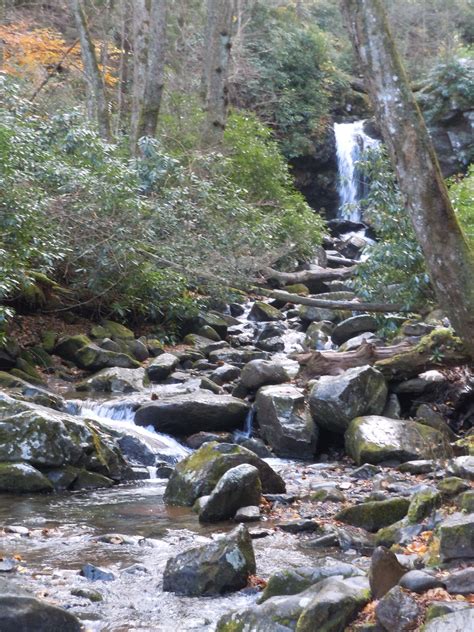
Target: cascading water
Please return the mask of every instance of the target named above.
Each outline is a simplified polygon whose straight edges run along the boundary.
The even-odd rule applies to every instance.
[[[361,211],[359,203],[364,194],[364,180],[357,168],[357,162],[366,150],[378,146],[379,141],[368,136],[364,130],[364,120],[348,123],[335,123],[334,128],[336,143],[339,182],[338,189],[340,202],[338,216],[356,222],[361,222]]]

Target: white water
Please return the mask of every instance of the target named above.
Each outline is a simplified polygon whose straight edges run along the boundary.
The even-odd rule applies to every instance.
[[[378,146],[379,141],[368,136],[364,130],[364,120],[351,123],[334,124],[336,143],[339,182],[338,187],[340,202],[338,215],[342,218],[357,222],[361,221],[360,199],[363,188],[363,182],[358,171],[356,163],[367,149]]]

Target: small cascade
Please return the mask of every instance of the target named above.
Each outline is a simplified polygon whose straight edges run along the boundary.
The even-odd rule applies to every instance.
[[[253,432],[253,428],[255,415],[255,408],[256,407],[252,406],[247,414],[244,424],[243,430],[237,430],[234,432],[234,436],[241,439],[247,439],[251,437]]]
[[[364,152],[379,145],[379,141],[368,136],[364,130],[365,120],[348,123],[335,123],[334,128],[336,143],[339,183],[338,188],[340,203],[338,216],[356,222],[361,222],[361,211],[359,202],[364,194],[364,179],[358,171],[356,163],[360,160]]]

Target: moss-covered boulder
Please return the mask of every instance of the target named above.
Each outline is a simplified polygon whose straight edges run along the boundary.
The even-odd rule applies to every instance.
[[[75,354],[73,360],[79,368],[89,371],[98,371],[105,368],[115,367],[126,368],[140,368],[140,363],[127,354],[103,349],[95,344],[90,343],[78,350]]]
[[[245,463],[255,466],[259,473],[263,493],[285,493],[285,485],[282,479],[267,463],[245,448],[234,444],[211,442],[204,445],[198,450],[177,464],[168,482],[164,497],[165,503],[173,505],[192,506],[199,497],[209,495],[225,472],[239,465]]]
[[[29,464],[23,463],[0,463],[0,492],[17,493],[25,493],[48,492],[53,491],[53,486],[46,476]]]
[[[289,293],[296,294],[302,296],[308,296],[310,292],[307,286],[301,283],[297,283],[295,284],[289,285],[282,288],[284,292],[285,291]]]
[[[104,369],[87,379],[81,382],[76,386],[76,390],[81,391],[96,392],[119,393],[139,392],[148,382],[145,375],[145,371],[143,368],[129,369],[114,367]]]
[[[249,320],[259,322],[267,322],[283,320],[285,319],[284,315],[276,308],[264,302],[258,301],[253,304],[253,305],[249,313],[248,318]]]
[[[437,490],[431,489],[427,489],[415,493],[411,498],[410,504],[407,515],[409,522],[414,523],[419,522],[433,513],[441,504],[441,495]]]
[[[310,394],[309,401],[311,413],[316,424],[320,427],[339,434],[344,433],[353,419],[362,415],[373,415],[381,413],[384,409],[387,397],[387,386],[384,378],[380,372],[368,365],[347,370],[339,376],[323,376],[315,384]]]
[[[246,528],[241,525],[232,532],[211,543],[184,552],[168,560],[163,577],[163,590],[187,596],[210,596],[238,590],[246,586],[250,575],[256,572],[255,558],[251,538]]]
[[[353,419],[345,434],[345,443],[346,451],[358,464],[367,463],[377,464],[387,461],[396,461],[400,463],[418,459],[449,458],[452,452],[449,442],[445,434],[428,426],[407,420],[392,419],[376,415],[370,415]]]
[[[59,338],[54,348],[53,353],[65,360],[74,361],[76,352],[83,347],[90,344],[91,340],[85,335],[77,335],[71,336],[67,335]]]
[[[204,329],[205,332],[208,328],[213,330],[217,335],[217,340],[225,339],[227,335],[228,324],[222,316],[211,312],[202,313],[194,319],[192,326],[195,333],[198,333],[200,329]]]
[[[375,532],[382,528],[392,524],[405,517],[408,511],[410,501],[405,498],[394,498],[389,500],[366,502],[343,509],[336,515],[336,519],[354,526],[363,528],[371,532]]]
[[[411,523],[406,516],[400,520],[386,527],[382,528],[376,533],[375,540],[376,544],[381,546],[390,547],[395,544],[407,545],[416,537],[421,533],[426,530],[421,523]]]
[[[474,513],[467,514],[459,513],[455,513],[442,522],[439,527],[440,545],[440,552],[441,558],[445,561],[453,559],[467,559],[474,558]]]
[[[109,320],[103,320],[100,325],[94,326],[91,330],[91,336],[95,338],[109,338],[113,340],[130,340],[135,337],[133,332],[122,324]]]

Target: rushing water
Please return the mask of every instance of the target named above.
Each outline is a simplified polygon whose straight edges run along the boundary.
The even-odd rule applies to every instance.
[[[359,161],[366,150],[377,146],[379,141],[368,136],[364,130],[364,120],[354,122],[334,124],[334,128],[336,143],[339,183],[338,188],[340,201],[339,216],[357,222],[361,221],[361,211],[359,202],[364,192],[364,180],[357,167],[357,161]]]

